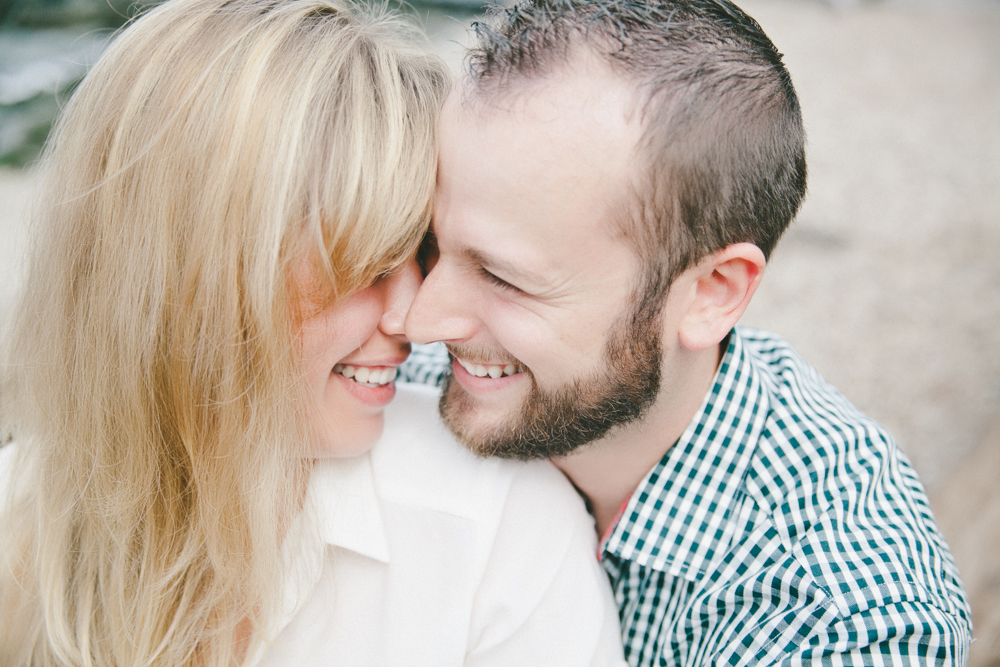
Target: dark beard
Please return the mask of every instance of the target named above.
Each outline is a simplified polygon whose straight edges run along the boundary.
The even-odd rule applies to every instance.
[[[521,408],[508,423],[479,432],[472,430],[463,418],[475,410],[474,400],[448,373],[439,406],[442,418],[458,439],[477,455],[523,460],[563,456],[606,435],[613,428],[640,419],[655,400],[660,389],[662,344],[655,314],[641,308],[618,327],[605,346],[605,372],[584,380],[578,380],[552,391],[541,390],[532,374],[527,370],[532,387]]]

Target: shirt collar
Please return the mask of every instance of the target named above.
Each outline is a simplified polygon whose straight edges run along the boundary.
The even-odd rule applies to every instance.
[[[291,621],[315,590],[323,571],[326,558],[322,545],[331,545],[343,548],[384,563],[390,562],[372,462],[369,453],[357,457],[342,459],[321,459],[313,466],[304,506],[285,539],[286,554],[291,562],[279,611],[270,630],[264,635],[275,639]],[[246,664],[254,667],[263,659],[269,644],[261,641]]]
[[[319,535],[324,543],[344,548],[384,563],[389,563],[389,554],[376,486],[374,472],[370,455],[365,455],[344,459],[325,459],[317,462],[312,472],[309,490],[309,497],[316,515]]]
[[[731,515],[737,500],[743,496],[743,481],[769,409],[769,404],[758,374],[747,354],[738,327],[730,333],[728,346],[709,392],[687,429],[633,492],[602,551],[615,557],[693,580],[699,579],[709,563],[730,541],[735,525]]]

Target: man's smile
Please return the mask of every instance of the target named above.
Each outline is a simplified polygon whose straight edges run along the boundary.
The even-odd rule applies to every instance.
[[[517,383],[519,379],[527,376],[524,367],[518,364],[510,363],[475,363],[452,354],[454,360],[452,366],[454,379],[464,388],[468,391],[483,397],[487,394],[506,389]]]
[[[494,379],[514,375],[523,371],[517,364],[490,365],[488,364],[479,364],[468,361],[455,356],[455,361],[471,375],[482,378],[487,376]]]

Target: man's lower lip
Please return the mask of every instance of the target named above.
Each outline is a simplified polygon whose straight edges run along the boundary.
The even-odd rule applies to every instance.
[[[478,392],[486,392],[499,390],[505,388],[518,381],[524,373],[520,372],[513,375],[500,377],[495,379],[489,376],[483,377],[479,377],[468,372],[457,360],[453,358],[452,363],[454,377],[462,386],[471,391]]]
[[[340,381],[351,395],[363,403],[375,407],[383,407],[389,404],[394,397],[396,390],[396,383],[393,381],[383,385],[373,386],[369,386],[366,384],[361,384],[351,379],[345,377],[339,373],[333,372],[332,374],[336,380]]]

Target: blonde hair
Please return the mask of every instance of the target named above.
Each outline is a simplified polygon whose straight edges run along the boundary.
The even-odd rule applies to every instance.
[[[17,461],[0,520],[0,663],[7,665],[233,665],[249,649],[236,638],[248,626],[253,643],[264,640],[282,593],[283,552],[276,535],[295,515],[308,472],[300,372],[292,338],[295,324],[293,271],[305,255],[320,259],[333,297],[343,297],[411,257],[428,225],[434,179],[436,115],[450,80],[445,67],[400,21],[377,9],[362,15],[338,0],[171,0],[138,18],[116,38],[69,101],[46,150],[47,189],[25,291],[13,323],[4,389],[3,417],[18,443]]]

